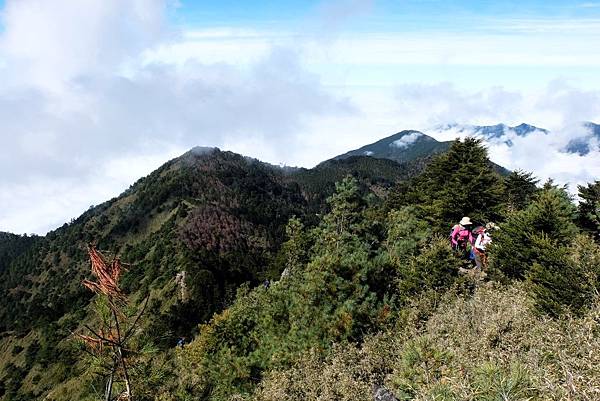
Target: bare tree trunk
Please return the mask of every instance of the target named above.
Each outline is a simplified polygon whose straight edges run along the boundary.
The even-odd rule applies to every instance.
[[[111,401],[112,393],[113,382],[114,378],[114,374],[116,366],[110,374],[109,379],[106,385],[105,394],[105,401]]]
[[[124,378],[128,399],[129,401],[133,400],[133,396],[131,391],[129,375],[128,374],[128,370],[123,355],[122,348],[118,346],[118,352],[120,361],[122,366]]]
[[[118,316],[115,310],[113,308],[113,316],[115,320],[115,326],[117,333],[117,344],[118,342],[117,350],[118,358],[120,361],[123,371],[123,375],[127,393],[128,400],[131,401],[133,397],[131,390],[130,381],[127,368],[126,363],[124,359],[122,347],[120,325],[119,326]]]

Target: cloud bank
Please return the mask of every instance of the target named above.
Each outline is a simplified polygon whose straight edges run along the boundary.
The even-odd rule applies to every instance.
[[[489,143],[492,159],[506,167],[528,169],[543,178],[552,176],[563,182],[580,183],[600,176],[597,148],[586,156],[566,155],[560,151],[571,139],[582,135],[580,121],[600,121],[600,92],[591,85],[589,89],[565,79],[556,79],[539,89],[526,84],[546,65],[562,69],[544,72],[553,77],[576,61],[583,78],[597,79],[599,41],[579,41],[584,33],[588,39],[600,37],[600,22],[592,19],[585,24],[551,21],[509,20],[503,24],[484,21],[483,26],[494,26],[494,32],[469,24],[470,32],[346,32],[342,26],[352,20],[361,22],[377,5],[371,0],[342,0],[323,3],[303,25],[311,29],[294,32],[280,27],[196,26],[186,29],[174,25],[169,16],[179,11],[174,0],[52,0],[7,0],[0,15],[0,163],[0,231],[44,233],[77,216],[91,205],[109,199],[167,160],[195,146],[216,146],[272,162],[308,166],[404,129],[422,130],[453,122],[479,125],[528,123],[551,130],[553,135],[512,138],[512,149],[501,143]],[[463,79],[448,72],[464,66],[498,67],[500,78],[486,70]],[[536,67],[521,77],[503,71],[521,65]],[[511,86],[501,79],[513,75],[518,78]],[[408,135],[397,146],[406,146],[414,138]],[[432,76],[421,75],[430,68]]]
[[[131,183],[167,160],[196,145],[218,146],[259,156],[287,158],[285,150],[299,138],[306,119],[321,115],[342,115],[354,112],[351,102],[333,96],[324,89],[317,76],[305,70],[294,50],[274,47],[249,66],[189,60],[182,65],[166,62],[144,60],[147,49],[179,38],[178,33],[166,31],[165,13],[169,4],[155,0],[117,1],[56,1],[26,0],[8,2],[2,15],[4,30],[0,35],[1,71],[6,78],[0,86],[0,136],[3,144],[0,154],[0,230],[42,233],[76,216],[89,206],[116,195]],[[265,155],[255,154],[261,148],[266,150]]]
[[[591,146],[590,153],[583,155],[564,152],[573,138],[589,137],[589,132],[581,123],[585,121],[597,121],[600,116],[600,91],[581,90],[560,80],[549,84],[543,91],[535,93],[514,93],[497,88],[471,93],[458,91],[450,84],[399,87],[397,94],[400,112],[422,121],[424,132],[439,140],[451,140],[468,136],[477,136],[474,132],[464,128],[463,124],[492,125],[500,121],[510,125],[517,125],[524,122],[549,130],[548,134],[538,130],[526,136],[520,136],[512,130],[506,130],[503,136],[486,141],[491,160],[510,169],[521,169],[532,172],[543,180],[554,178],[558,184],[569,184],[571,191],[576,192],[578,185],[600,179],[600,149],[594,140],[589,141]],[[439,130],[439,124],[458,123],[455,128]],[[427,111],[427,116],[414,116],[420,111]]]

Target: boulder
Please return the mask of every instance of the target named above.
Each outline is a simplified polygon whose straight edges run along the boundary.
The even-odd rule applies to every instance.
[[[398,401],[398,400],[394,395],[392,392],[382,385],[374,385],[373,388],[373,397],[374,401]]]

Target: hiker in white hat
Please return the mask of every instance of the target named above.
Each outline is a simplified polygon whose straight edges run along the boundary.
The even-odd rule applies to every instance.
[[[458,224],[454,226],[451,235],[451,242],[454,249],[462,251],[466,255],[468,244],[473,244],[473,237],[471,232],[470,227],[472,223],[469,217],[463,217]]]

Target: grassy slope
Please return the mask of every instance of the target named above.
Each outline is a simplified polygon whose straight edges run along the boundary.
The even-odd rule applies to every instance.
[[[600,309],[598,305],[581,318],[563,317],[559,321],[536,316],[530,306],[530,301],[521,285],[505,287],[490,283],[479,286],[472,297],[456,297],[451,294],[439,306],[431,305],[425,296],[416,302],[406,320],[394,330],[371,337],[361,347],[349,346],[338,348],[331,356],[324,358],[317,353],[308,353],[293,369],[271,373],[252,399],[256,401],[272,401],[285,399],[304,400],[313,399],[355,401],[370,399],[374,382],[383,384],[401,399],[432,400],[507,400],[518,401],[535,400],[596,399],[600,386],[600,355],[596,352],[600,344]],[[424,313],[430,318],[423,322]]]

